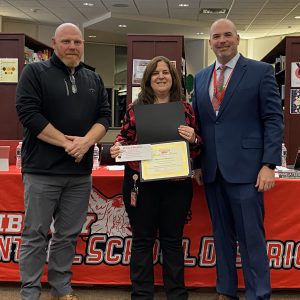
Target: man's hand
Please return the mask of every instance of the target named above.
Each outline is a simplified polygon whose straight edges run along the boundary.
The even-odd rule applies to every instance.
[[[260,170],[258,174],[256,183],[255,187],[257,187],[259,192],[264,192],[269,190],[273,188],[275,184],[275,171],[266,166],[263,166]]]
[[[88,139],[85,137],[71,136],[65,135],[66,138],[72,142],[71,145],[67,145],[65,148],[65,151],[71,156],[75,158],[75,162],[79,163],[82,159],[86,152],[88,152],[89,148],[92,146]]]

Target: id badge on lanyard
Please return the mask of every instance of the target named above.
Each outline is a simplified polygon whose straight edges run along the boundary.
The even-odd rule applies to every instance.
[[[135,173],[132,177],[134,182],[133,189],[132,187],[131,193],[130,204],[132,207],[136,207],[137,205],[138,189],[137,183],[138,177],[137,173],[136,175]]]

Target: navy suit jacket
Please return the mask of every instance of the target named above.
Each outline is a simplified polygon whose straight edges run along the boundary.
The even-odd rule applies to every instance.
[[[282,106],[277,84],[275,80],[273,67],[269,64],[245,58],[241,55],[234,69],[226,90],[219,112],[218,117],[214,112],[209,94],[209,87],[212,75],[214,64],[200,71],[195,77],[193,105],[198,122],[200,133],[203,139],[203,149],[200,157],[203,179],[207,183],[215,181],[217,166],[225,180],[232,183],[247,183],[256,182],[258,173],[263,163],[281,165],[281,150],[283,125]],[[200,164],[196,160],[195,165]]]

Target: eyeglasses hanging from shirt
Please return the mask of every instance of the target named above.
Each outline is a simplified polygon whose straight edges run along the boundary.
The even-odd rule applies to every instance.
[[[70,79],[72,86],[72,93],[75,94],[77,93],[77,88],[75,78],[73,74],[70,75]]]
[[[78,90],[77,89],[76,81],[74,75],[72,74],[70,74],[69,77],[71,84],[71,89],[73,94],[76,94]],[[67,79],[64,79],[67,92],[67,96],[71,95],[70,94],[68,84],[66,80]]]

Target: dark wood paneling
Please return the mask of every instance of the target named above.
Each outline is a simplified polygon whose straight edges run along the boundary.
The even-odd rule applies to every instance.
[[[16,85],[18,84],[12,83],[0,83],[0,95],[1,99],[0,104],[0,139],[20,139],[22,136],[22,127],[18,120],[15,107],[15,101]],[[18,77],[20,77],[24,64],[24,48],[25,36],[22,34],[0,34],[0,58],[18,58]]]
[[[0,83],[0,139],[9,140],[18,140],[22,138],[23,132],[23,128],[18,120],[15,107],[16,83]],[[32,49],[36,51],[47,49],[49,50],[51,55],[52,49],[45,45],[21,33],[0,33],[0,58],[18,58],[18,74],[19,78],[24,66],[24,49],[25,45]]]
[[[172,61],[176,61],[176,68],[181,77],[181,58],[184,57],[183,54],[182,47],[182,43],[179,39],[175,41],[159,41],[155,42],[155,49],[156,53],[160,53],[160,55],[162,55],[168,58]]]
[[[171,60],[176,61],[176,67],[178,72],[182,77],[181,66],[181,58],[184,58],[183,43],[183,36],[177,36],[155,35],[128,35],[128,41],[127,64],[127,104],[131,103],[132,99],[132,67],[133,59],[151,59],[156,56],[161,55],[168,57]]]
[[[15,106],[15,102],[16,84],[0,84],[1,101],[0,110],[0,139],[21,139],[22,135],[22,127],[17,117]]]
[[[132,57],[138,59],[152,59],[154,55],[155,51],[155,44],[151,41],[133,41],[132,44]]]

